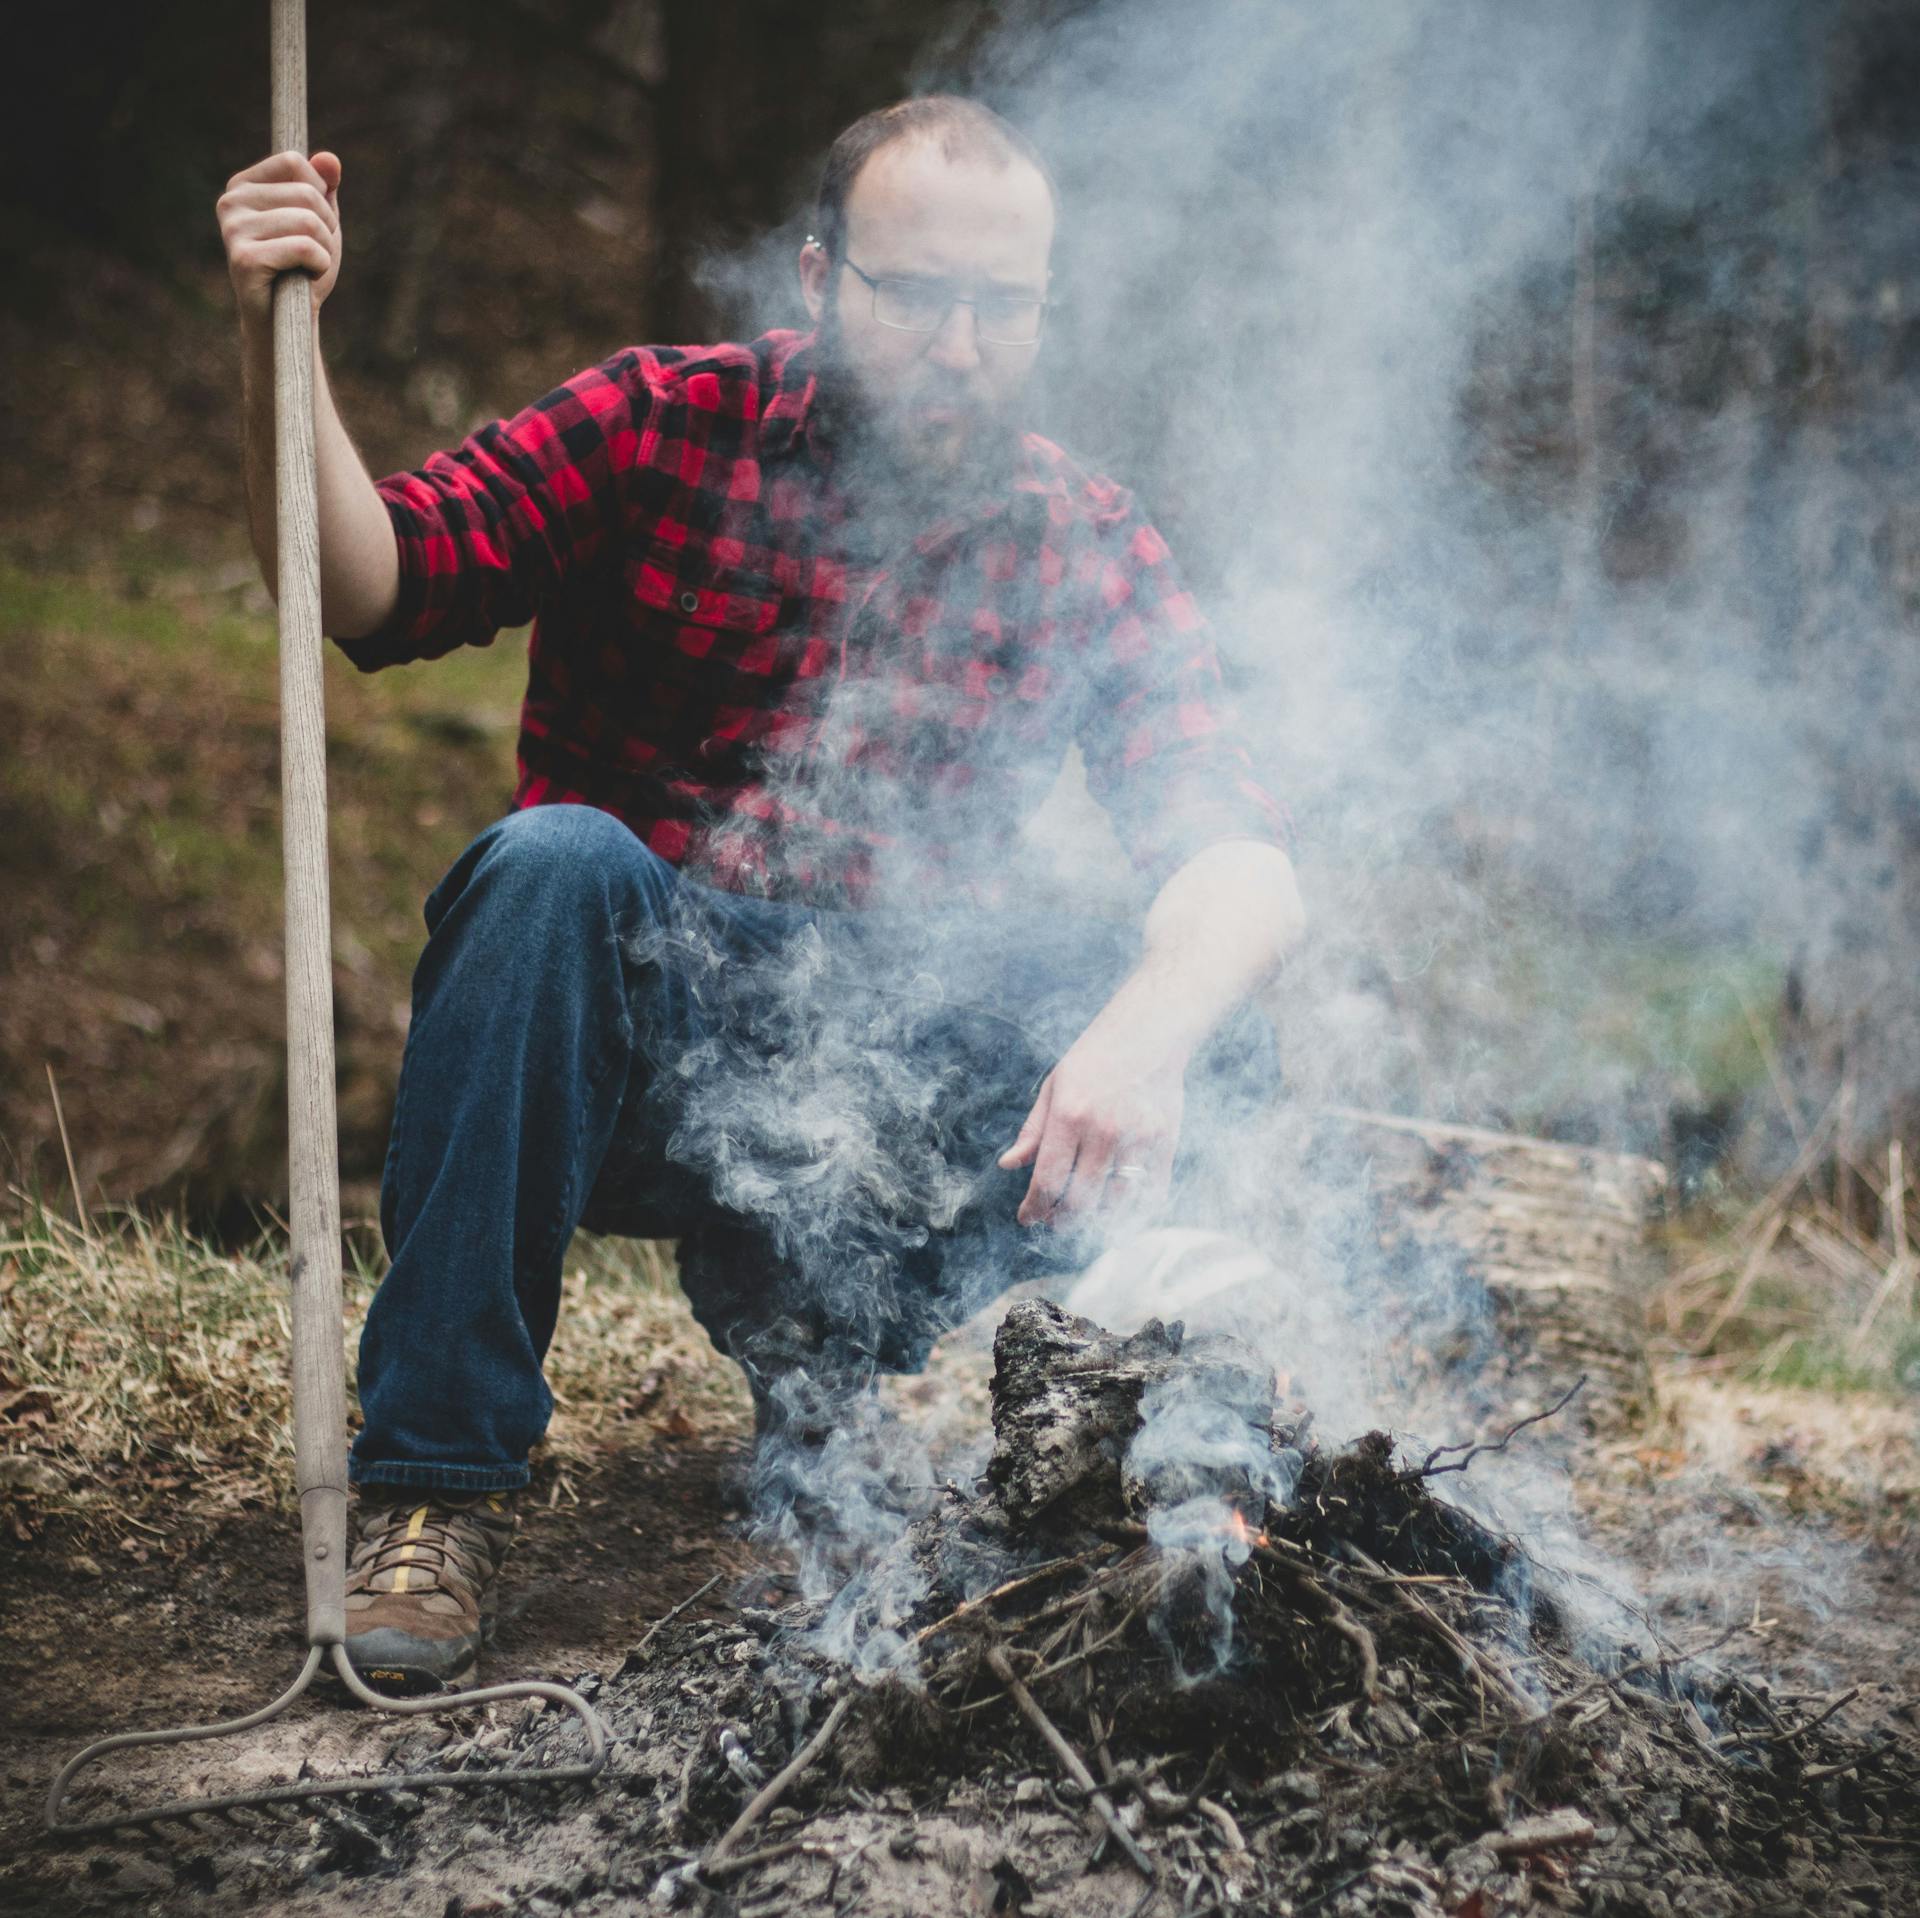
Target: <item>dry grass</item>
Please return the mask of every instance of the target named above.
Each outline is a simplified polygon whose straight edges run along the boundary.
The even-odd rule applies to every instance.
[[[16,1192],[0,1220],[0,1530],[28,1538],[54,1513],[102,1530],[166,1507],[169,1529],[257,1505],[290,1503],[292,1472],[287,1374],[286,1240],[277,1226],[240,1249],[213,1244],[168,1217],[129,1209],[78,1222],[34,1195]],[[1910,1406],[1920,1387],[1920,1219],[1898,1152],[1882,1179],[1853,1168],[1857,1196],[1872,1200],[1872,1227],[1834,1204],[1830,1168],[1812,1155],[1759,1201],[1687,1219],[1673,1247],[1672,1274],[1654,1300],[1653,1324],[1688,1377],[1772,1390],[1873,1395]],[[536,1461],[537,1497],[571,1500],[611,1448],[671,1437],[744,1435],[749,1414],[736,1370],[716,1356],[679,1294],[669,1247],[581,1236],[570,1251],[558,1334],[547,1366],[557,1412]],[[365,1222],[348,1233],[344,1328],[350,1394],[360,1325],[382,1269],[377,1236]]]
[[[1700,1366],[1730,1370],[1751,1384],[1907,1396],[1920,1390],[1920,1213],[1900,1142],[1888,1146],[1883,1165],[1833,1160],[1824,1124],[1810,1133],[1794,1166],[1760,1199],[1689,1224],[1673,1246],[1673,1272],[1654,1300],[1653,1326]]]
[[[119,1524],[164,1499],[173,1517],[214,1518],[251,1504],[290,1501],[292,1486],[285,1235],[274,1229],[240,1250],[221,1249],[169,1219],[128,1210],[77,1224],[35,1196],[17,1193],[0,1228],[0,1523],[24,1540],[55,1512],[95,1525]],[[547,1368],[558,1410],[536,1465],[549,1499],[569,1497],[610,1445],[663,1429],[676,1436],[745,1429],[745,1396],[734,1369],[715,1354],[678,1294],[669,1248],[642,1242],[578,1239],[570,1252],[560,1328]],[[365,1228],[349,1231],[344,1326],[350,1397],[359,1329],[379,1275],[376,1236]]]

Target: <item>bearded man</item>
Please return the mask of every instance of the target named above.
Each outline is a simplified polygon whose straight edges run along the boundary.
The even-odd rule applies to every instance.
[[[315,407],[324,626],[362,670],[436,656],[533,622],[514,810],[484,831],[431,893],[381,1199],[389,1266],[360,1350],[359,1535],[349,1586],[349,1656],[374,1683],[420,1689],[464,1680],[482,1648],[529,1458],[552,1410],[542,1371],[575,1227],[674,1239],[694,1313],[749,1376],[762,1458],[820,1442],[877,1369],[915,1370],[938,1333],[1012,1282],[1084,1257],[1091,1233],[1155,1214],[1214,1128],[1274,1091],[1271,1033],[1246,1008],[1301,933],[1282,820],[1225,711],[1214,647],[1157,534],[1125,491],[1020,424],[1048,313],[1056,192],[1032,143],[979,103],[933,96],[867,115],[833,145],[798,277],[812,332],[772,331],[746,344],[626,349],[411,473],[371,481],[320,377]],[[273,583],[270,285],[286,269],[310,273],[316,317],[340,273],[340,160],[281,153],[234,177],[218,208],[242,325],[252,536]],[[1074,919],[1020,894],[1016,847],[1074,743],[1151,899],[1138,926]]]

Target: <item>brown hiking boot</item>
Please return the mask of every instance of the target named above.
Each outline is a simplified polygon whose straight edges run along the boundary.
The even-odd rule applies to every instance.
[[[359,1515],[359,1538],[349,1566],[346,1603],[348,1657],[363,1680],[377,1689],[401,1693],[433,1692],[470,1673],[492,1628],[495,1586],[515,1530],[515,1493],[490,1491],[465,1497],[405,1488],[369,1488]]]

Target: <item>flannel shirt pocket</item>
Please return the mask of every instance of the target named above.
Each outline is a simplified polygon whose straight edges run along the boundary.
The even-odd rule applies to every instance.
[[[776,727],[806,639],[783,614],[786,603],[772,578],[716,563],[704,546],[636,548],[623,569],[626,601],[623,637],[600,654],[603,675],[626,682],[641,694],[654,723],[670,725],[673,747],[649,752],[649,764],[657,770],[670,764],[702,780],[733,784],[749,777],[768,733]]]
[[[771,579],[714,565],[709,555],[692,548],[653,548],[626,562],[627,584],[637,619],[649,628],[669,632],[676,646],[691,657],[705,657],[725,636],[749,640],[772,633],[779,620],[780,594]]]

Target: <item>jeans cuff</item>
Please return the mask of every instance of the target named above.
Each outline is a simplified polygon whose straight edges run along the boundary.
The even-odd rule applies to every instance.
[[[530,1472],[528,1465],[474,1466],[384,1461],[361,1466],[349,1464],[349,1480],[352,1485],[446,1490],[466,1493],[517,1490],[529,1484]]]

